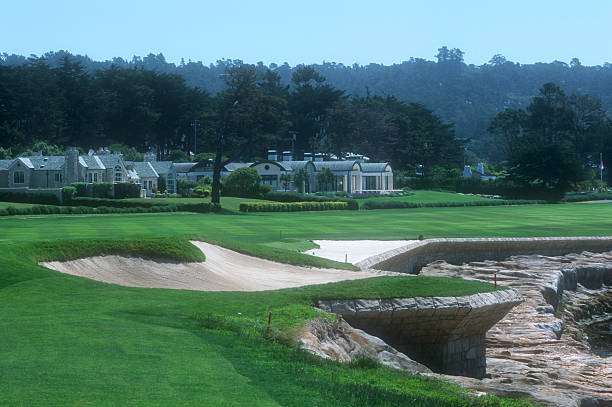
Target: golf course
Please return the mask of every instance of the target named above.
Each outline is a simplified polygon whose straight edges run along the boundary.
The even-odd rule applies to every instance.
[[[171,262],[206,262],[206,252],[196,248],[189,240],[207,242],[245,254],[292,265],[339,269],[351,274],[357,267],[300,253],[315,246],[312,240],[395,240],[446,237],[513,237],[608,236],[612,228],[612,207],[608,204],[564,204],[543,205],[443,207],[377,210],[265,213],[241,213],[234,210],[202,214],[181,212],[140,214],[0,216],[0,406],[117,406],[122,405],[159,406],[530,406],[529,400],[488,396],[478,397],[457,386],[441,380],[395,370],[364,358],[348,364],[322,359],[296,347],[296,336],[307,321],[320,317],[333,318],[311,306],[321,299],[471,295],[496,290],[491,284],[434,277],[379,277],[270,291],[226,292],[127,287],[65,274],[42,267],[39,262],[73,260],[98,255],[122,255]],[[269,312],[272,316],[270,332],[266,330]],[[230,199],[227,207],[238,208]]]

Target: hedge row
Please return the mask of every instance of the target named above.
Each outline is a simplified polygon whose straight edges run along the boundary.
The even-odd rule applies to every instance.
[[[562,199],[562,202],[582,202],[589,201],[608,200],[612,200],[612,192],[592,192],[594,193],[583,194],[579,194],[567,196]]]
[[[308,211],[342,210],[348,210],[350,205],[346,202],[302,202],[280,203],[263,203],[247,202],[245,203],[241,203],[239,208],[241,212],[285,212]]]
[[[38,194],[17,193],[9,192],[0,192],[0,201],[3,202],[28,203],[32,204],[51,205],[58,205],[60,204],[59,200],[57,196],[53,194],[42,193]]]
[[[5,208],[0,208],[0,216],[21,215],[61,214],[97,214],[120,213],[148,213],[175,212],[179,211],[201,213],[208,213],[212,211],[218,211],[217,207],[209,203],[196,203],[194,204],[160,205],[156,205],[148,207],[137,207],[121,208],[105,206],[89,207],[91,206],[50,206],[40,205],[24,208],[9,207]]]
[[[489,206],[517,205],[540,204],[546,204],[548,201],[540,200],[495,200],[485,201],[463,202],[441,202],[423,203],[400,201],[395,201],[387,200],[383,201],[371,200],[363,203],[361,209],[371,210],[374,209],[387,209],[410,208],[437,207]]]
[[[277,202],[291,203],[292,202],[344,202],[348,204],[348,210],[358,210],[359,206],[357,200],[347,197],[329,196],[325,196],[309,194],[304,194],[296,192],[269,192],[264,195],[264,199]]]
[[[84,206],[94,207],[103,206],[118,208],[129,208],[138,207],[149,208],[155,206],[167,206],[163,204],[151,202],[135,201],[121,200],[104,198],[77,197],[65,203],[69,205]]]

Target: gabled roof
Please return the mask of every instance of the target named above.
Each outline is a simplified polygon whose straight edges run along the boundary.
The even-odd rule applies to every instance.
[[[298,170],[304,168],[309,164],[307,163],[313,163],[310,161],[280,161],[279,164],[283,164],[281,165],[289,170],[294,170],[292,171]]]
[[[150,163],[157,173],[161,175],[162,174],[167,174],[172,172],[173,168],[173,162],[171,161],[151,161]]]
[[[324,168],[328,168],[333,171],[351,171],[356,162],[359,165],[363,165],[355,161],[314,161],[313,164],[315,165],[316,171],[320,171]]]
[[[104,167],[109,169],[113,169],[118,165],[120,165],[120,162],[123,161],[123,156],[120,154],[103,154],[99,155],[95,155],[92,157],[96,157],[102,163]]]
[[[139,178],[155,178],[159,177],[159,175],[151,165],[151,163],[147,162],[134,162],[133,165],[133,169],[137,174]]]
[[[65,163],[65,156],[49,156],[45,157],[41,156],[36,156],[34,157],[28,157],[28,158],[34,167],[33,169],[36,171],[55,170],[62,170]]]
[[[85,164],[86,168],[90,170],[104,170],[107,168],[103,163],[98,156],[90,156],[86,155],[88,156],[80,156],[79,159],[83,158],[82,159],[82,160]]]
[[[174,168],[177,173],[186,173],[190,171],[197,163],[174,163]]]
[[[9,160],[0,160],[0,171],[3,170],[8,170],[8,169],[13,162],[15,160],[13,159]]]
[[[33,169],[34,169],[34,166],[28,157],[18,157],[17,159],[13,161],[13,163],[17,161],[18,161],[28,168]]]
[[[362,172],[385,172],[387,167],[389,166],[389,163],[363,163],[361,164],[362,170]]]

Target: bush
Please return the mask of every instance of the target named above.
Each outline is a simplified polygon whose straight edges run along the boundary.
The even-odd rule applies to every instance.
[[[160,205],[125,207],[99,206],[95,207],[85,206],[49,206],[39,205],[26,208],[17,208],[9,206],[5,209],[0,209],[0,216],[19,215],[59,214],[108,214],[137,213],[148,213],[171,212],[182,211],[200,213],[208,213],[212,211],[216,212],[220,209],[217,205],[213,205],[209,203],[198,203],[196,204]],[[75,198],[77,200],[84,198]]]
[[[35,204],[50,205],[60,205],[60,202],[58,198],[55,194],[41,193],[32,194],[26,193],[0,192],[0,201],[6,202],[25,203]]]
[[[200,197],[204,198],[209,196],[211,192],[211,190],[210,186],[196,186],[193,191],[192,196],[196,197]]]
[[[359,210],[358,201],[352,198],[338,197],[333,194],[331,196],[325,195],[311,195],[294,192],[269,192],[264,195],[264,199],[272,201],[281,202],[344,202],[348,204],[348,210]]]
[[[94,183],[92,187],[92,192],[94,197],[103,198],[111,198],[112,196],[112,184],[107,182],[102,182],[98,183]]]
[[[188,197],[189,195],[190,190],[196,187],[197,185],[198,184],[194,181],[187,179],[178,179],[177,182],[177,192],[180,196],[184,197]]]
[[[77,190],[75,187],[71,186],[65,186],[67,187],[63,187],[61,191],[62,195],[62,202],[64,205],[71,202],[77,195]]]
[[[340,210],[348,210],[349,206],[347,202],[302,202],[280,203],[270,203],[246,202],[240,204],[240,212],[285,212],[308,211]]]
[[[250,198],[260,198],[260,187],[261,177],[255,168],[243,167],[234,171],[228,176],[223,184],[223,196],[230,196]]]
[[[136,198],[140,197],[141,186],[137,184],[131,183],[118,183],[114,185],[114,198],[117,199],[132,198]]]
[[[71,186],[76,188],[76,196],[79,197],[85,197],[89,196],[88,191],[88,184],[83,182],[76,182],[71,184]]]

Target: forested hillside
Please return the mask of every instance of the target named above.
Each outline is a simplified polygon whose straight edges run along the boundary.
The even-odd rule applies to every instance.
[[[454,124],[457,137],[461,139],[470,139],[469,149],[479,157],[489,161],[497,161],[505,157],[501,142],[486,131],[493,117],[508,108],[525,108],[544,83],[552,82],[557,84],[567,93],[587,94],[602,100],[603,108],[612,111],[612,65],[585,67],[575,58],[569,65],[560,61],[523,65],[509,61],[500,55],[493,56],[490,62],[481,66],[467,65],[463,62],[463,51],[442,47],[436,52],[435,61],[411,58],[407,61],[389,66],[375,64],[350,66],[331,62],[313,65],[314,69],[327,79],[326,83],[340,90],[344,90],[346,95],[366,96],[370,95],[393,96],[402,101],[420,103],[432,110],[446,122]],[[201,62],[183,61],[177,65],[167,62],[162,54],[156,55],[150,54],[145,57],[134,57],[130,60],[115,58],[110,61],[94,61],[84,55],[75,57],[90,73],[115,65],[119,68],[144,68],[159,73],[180,74],[188,86],[197,87],[213,95],[227,87],[223,75],[228,67],[236,65],[242,61],[222,60],[208,66]],[[267,68],[280,76],[280,85],[289,85],[293,74],[300,67],[272,64],[268,66],[260,63],[256,67],[258,71],[265,72]],[[0,65],[21,65],[27,62],[27,57],[3,54],[0,58]],[[51,67],[58,67],[66,53],[62,51],[43,55]]]

